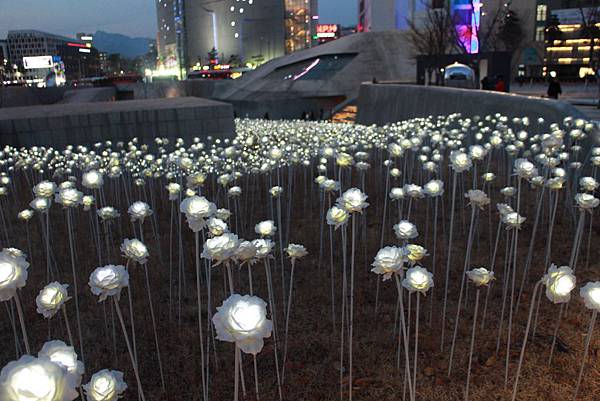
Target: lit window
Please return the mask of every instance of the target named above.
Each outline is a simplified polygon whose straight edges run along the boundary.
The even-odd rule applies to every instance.
[[[536,15],[536,21],[541,22],[545,22],[547,18],[547,5],[543,4],[539,4],[538,6],[537,4]]]
[[[544,41],[545,35],[545,31],[544,27],[536,27],[536,31],[535,40],[538,41]]]

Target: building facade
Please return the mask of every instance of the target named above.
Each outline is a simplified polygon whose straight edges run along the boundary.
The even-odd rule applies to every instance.
[[[362,32],[373,32],[393,30],[400,30],[408,28],[412,24],[418,21],[419,15],[430,5],[422,0],[358,0],[358,15],[359,19],[357,27],[357,31]],[[431,0],[435,3],[437,0]]]
[[[156,0],[158,29],[157,38],[158,63],[161,69],[182,69],[182,76],[192,68],[209,64],[217,60],[221,63],[244,64],[259,64],[284,54],[285,35],[284,24],[284,0]]]
[[[311,47],[317,43],[316,36],[316,31],[318,23],[318,4],[317,0],[285,0],[285,52],[288,54]]]
[[[581,1],[549,0],[538,0],[536,11],[536,39],[543,41],[545,51],[542,75],[546,76],[553,72],[561,79],[584,79],[591,76],[600,68],[600,1],[596,0]]]

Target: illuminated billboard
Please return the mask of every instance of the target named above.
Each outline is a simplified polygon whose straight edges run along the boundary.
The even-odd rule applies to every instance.
[[[317,27],[315,38],[319,40],[320,43],[323,43],[327,41],[336,39],[340,37],[341,26],[335,24],[318,24]]]
[[[458,39],[468,54],[473,54],[479,53],[479,32],[481,20],[481,10],[483,3],[479,0],[453,0],[452,5],[452,14],[456,31],[458,36]]]
[[[52,68],[54,64],[53,61],[52,56],[36,56],[34,57],[23,57],[23,65],[25,69],[37,69]]]

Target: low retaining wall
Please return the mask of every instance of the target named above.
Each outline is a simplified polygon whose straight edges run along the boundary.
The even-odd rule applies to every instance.
[[[194,137],[205,137],[210,135],[216,138],[233,138],[235,134],[232,105],[201,98],[181,97],[183,98],[138,100],[116,102],[80,103],[0,109],[0,144],[16,146],[50,146],[61,148],[67,145],[88,145],[103,141],[127,141],[137,136],[142,143],[153,144],[156,137],[183,138],[188,142]]]
[[[542,116],[546,122],[559,122],[566,117],[587,118],[584,114],[568,103],[551,99],[537,98],[505,93],[477,90],[458,89],[445,87],[389,84],[379,84],[365,83],[361,85],[358,100],[358,109],[357,122],[368,125],[373,124],[382,125],[416,117],[422,117],[460,113],[465,116],[478,116],[492,115],[498,113],[511,117],[529,117],[533,122]]]

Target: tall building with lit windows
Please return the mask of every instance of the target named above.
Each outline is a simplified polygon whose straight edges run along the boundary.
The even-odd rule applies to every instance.
[[[600,27],[600,9],[597,1],[591,0],[586,1],[576,0],[538,0],[536,11],[536,40],[543,41],[545,47],[544,62],[542,75],[545,76],[554,71],[559,79],[581,79],[594,75],[594,71],[600,67],[600,35],[597,28]],[[596,29],[588,29],[592,27]]]
[[[187,71],[198,66],[203,66],[217,61],[222,64],[257,65],[284,54],[285,33],[284,28],[284,0],[156,0],[158,29],[157,46],[159,61],[166,69],[179,67]]]
[[[316,28],[318,24],[318,4],[317,0],[285,0],[285,52],[288,54],[304,49],[312,47],[316,42]]]

